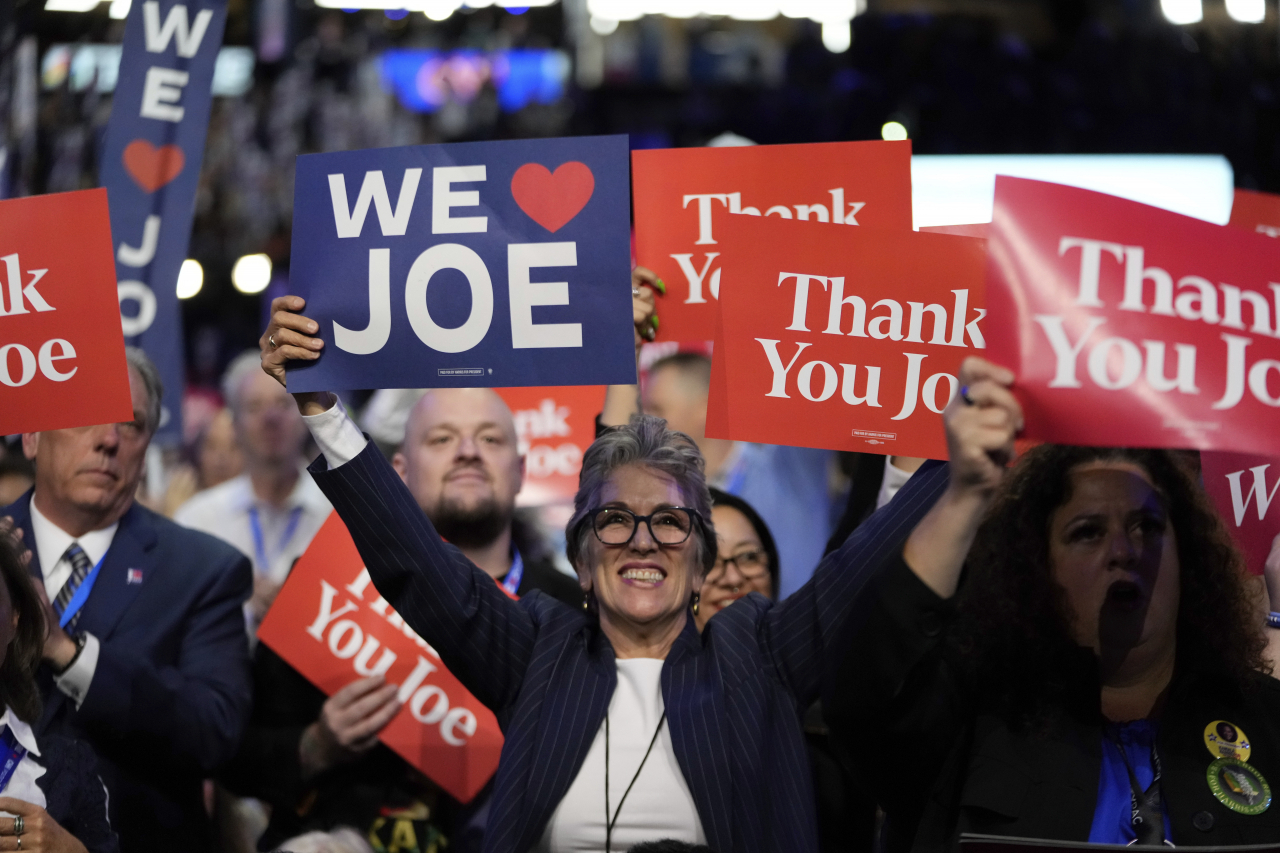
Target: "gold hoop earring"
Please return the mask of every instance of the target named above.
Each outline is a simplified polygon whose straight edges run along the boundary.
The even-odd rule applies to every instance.
[[[584,591],[584,597],[582,605],[582,609],[585,611],[589,611],[589,592]]]
[[[700,593],[694,591],[692,598],[692,609],[693,615],[697,616],[699,612],[700,602]]]

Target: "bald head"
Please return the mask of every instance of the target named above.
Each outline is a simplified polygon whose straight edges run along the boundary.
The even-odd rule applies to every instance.
[[[677,353],[654,363],[643,391],[643,408],[645,412],[666,419],[670,428],[687,434],[696,442],[702,442],[705,436],[707,404],[710,380],[710,360],[706,356],[694,353]]]
[[[404,440],[392,463],[440,534],[460,547],[479,547],[488,544],[510,527],[516,497],[523,483],[524,463],[518,452],[517,436],[512,413],[499,395],[490,389],[439,389],[426,393],[409,415]]]

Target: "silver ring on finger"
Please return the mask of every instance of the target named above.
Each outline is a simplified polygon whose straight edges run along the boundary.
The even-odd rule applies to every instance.
[[[15,849],[19,850],[23,850],[22,839],[20,835],[17,838],[17,845]]]
[[[637,286],[633,286],[632,290],[633,296],[639,296],[640,294],[640,288]]]
[[[24,819],[21,815],[14,818],[13,832],[15,836],[21,836],[25,830]]]
[[[272,334],[268,339],[270,344],[273,349],[278,348],[279,344],[276,343]]]

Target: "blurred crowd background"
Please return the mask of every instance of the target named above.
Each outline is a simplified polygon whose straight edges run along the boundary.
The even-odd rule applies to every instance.
[[[293,161],[301,153],[420,143],[575,134],[629,134],[633,148],[701,145],[727,131],[764,143],[871,139],[906,133],[919,153],[1221,153],[1231,161],[1238,187],[1280,192],[1280,23],[1272,0],[801,0],[773,4],[785,13],[763,21],[694,13],[710,10],[760,17],[760,3],[701,0],[652,5],[628,0],[558,0],[543,6],[458,5],[454,0],[413,0],[408,9],[325,9],[314,0],[230,0],[188,266],[181,282],[192,407],[187,416],[189,438],[205,427],[216,408],[218,379],[231,358],[257,340],[268,299],[288,288]],[[0,7],[0,198],[96,186],[96,154],[111,105],[127,0],[3,0]],[[850,22],[818,23],[825,10]],[[363,5],[393,5],[402,0],[357,0]],[[678,17],[636,11],[666,7]]]

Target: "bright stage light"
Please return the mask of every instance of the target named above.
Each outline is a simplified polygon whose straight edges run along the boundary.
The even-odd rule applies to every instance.
[[[1202,0],[1161,0],[1161,9],[1167,20],[1174,24],[1183,25],[1198,23],[1203,19],[1203,5]]]
[[[992,221],[995,179],[997,174],[1069,185],[1122,197],[1225,226],[1230,216],[1234,192],[1233,172],[1227,160],[1219,155],[917,155],[912,158],[912,205],[915,227]]]
[[[903,124],[897,121],[888,121],[882,127],[882,139],[889,141],[896,141],[907,140],[909,136],[907,129]]]
[[[199,262],[193,259],[185,259],[181,266],[176,285],[176,294],[179,299],[188,299],[201,292],[203,281],[203,270]]]
[[[591,30],[601,36],[606,36],[611,34],[618,29],[619,21],[595,16],[591,16],[589,23]]]
[[[1247,23],[1261,23],[1265,17],[1265,0],[1226,0],[1226,10],[1229,16],[1238,22]]]
[[[271,278],[272,266],[270,258],[264,253],[243,256],[236,261],[231,273],[233,286],[239,291],[246,294],[257,294],[267,288]]]
[[[96,8],[99,4],[99,0],[46,0],[44,7],[44,11],[78,12],[89,12]]]
[[[847,19],[831,19],[822,21],[822,42],[829,52],[839,54],[848,50],[852,42],[852,33],[851,22]]]

